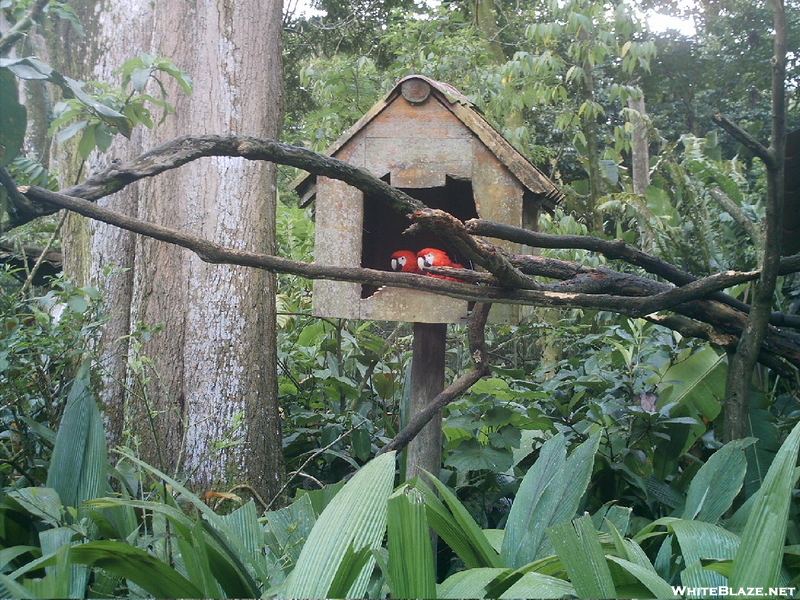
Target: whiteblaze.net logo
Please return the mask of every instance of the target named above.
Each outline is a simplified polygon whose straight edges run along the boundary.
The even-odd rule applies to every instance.
[[[772,587],[768,588],[756,587],[748,587],[732,588],[728,586],[706,587],[672,586],[673,593],[685,598],[703,598],[711,596],[718,597],[734,596],[757,597],[792,597],[797,588],[793,587]]]

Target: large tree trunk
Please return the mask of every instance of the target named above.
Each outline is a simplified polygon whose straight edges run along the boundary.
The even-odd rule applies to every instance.
[[[65,243],[67,270],[105,285],[110,321],[103,340],[108,372],[103,397],[109,419],[109,437],[113,444],[122,440],[123,430],[133,432],[143,458],[167,470],[186,472],[197,488],[245,480],[264,496],[277,492],[283,470],[276,379],[274,276],[265,272],[204,263],[188,252],[95,223],[73,223]],[[59,50],[65,71],[89,78],[108,80],[123,61],[144,52],[167,57],[193,77],[196,89],[190,98],[183,96],[176,85],[164,80],[177,113],[151,131],[137,131],[131,141],[117,141],[112,152],[91,162],[94,169],[112,158],[129,159],[179,134],[232,133],[277,138],[281,121],[281,4],[278,0],[198,2],[125,0],[73,3],[81,14],[88,33],[83,41],[65,32]],[[229,158],[208,158],[137,185],[107,200],[114,209],[234,247],[272,254],[275,240],[275,166]],[[164,327],[135,351],[124,336],[134,331],[139,323]],[[107,277],[102,270],[112,263],[126,271]],[[147,358],[145,369],[130,369],[130,359]]]

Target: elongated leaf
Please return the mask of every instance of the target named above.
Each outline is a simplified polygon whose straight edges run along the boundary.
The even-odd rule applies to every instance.
[[[0,597],[5,598],[34,598],[37,596],[34,593],[23,585],[15,581],[6,575],[0,574]]]
[[[157,598],[203,598],[203,594],[196,586],[171,567],[148,553],[122,542],[110,541],[94,541],[72,548],[70,560],[76,563],[94,566],[122,576],[130,580]]]
[[[300,554],[296,565],[281,592],[282,596],[296,598],[327,598],[342,563],[348,559],[348,553],[359,552],[365,548],[372,550],[380,547],[386,529],[387,511],[387,499],[391,493],[395,472],[395,453],[386,453],[366,464],[341,490],[321,514]],[[366,589],[371,562],[375,559],[371,559],[360,571],[360,576],[348,595],[360,598]]]
[[[181,554],[188,578],[201,590],[204,598],[222,598],[223,594],[220,585],[214,577],[210,566],[206,543],[200,523],[194,523],[191,537],[178,536],[177,541]]]
[[[458,546],[467,548],[467,553],[472,555],[478,566],[485,566],[498,567],[502,565],[500,557],[489,542],[482,530],[474,520],[468,511],[453,493],[442,483],[431,475],[429,478],[445,501],[454,521],[455,533],[454,537],[458,538]],[[432,500],[426,493],[426,503],[431,504]],[[435,528],[436,519],[428,519]],[[454,533],[447,531],[448,535]],[[444,534],[440,533],[446,541]]]
[[[435,598],[436,592],[435,565],[430,532],[427,520],[424,496],[419,490],[409,486],[403,486],[388,500],[388,518],[387,527],[391,592],[392,598]]]
[[[756,438],[746,438],[728,443],[714,453],[695,475],[689,487],[683,513],[683,519],[695,519],[715,524],[730,506],[742,487],[747,467],[747,462],[744,449],[756,442]]]
[[[571,583],[560,579],[539,573],[533,572],[525,574],[504,592],[498,597],[511,599],[518,598],[561,598],[578,595],[575,588]]]
[[[724,355],[718,355],[711,346],[693,354],[683,361],[671,366],[664,375],[662,381],[666,386],[659,398],[658,404],[660,408],[669,403],[676,402],[690,407],[707,419],[712,420],[717,417],[721,409],[721,402],[724,397],[725,389],[725,376]]]
[[[584,598],[617,598],[616,589],[597,533],[590,516],[586,515],[570,522],[565,522],[549,528],[547,533],[561,560],[579,597]]]
[[[658,576],[654,569],[649,569],[633,562],[617,557],[611,555],[607,555],[608,559],[618,564],[629,573],[635,577],[653,593],[653,597],[661,599],[679,597],[672,590],[671,585],[659,576]]]
[[[195,494],[189,490],[178,481],[156,468],[140,460],[128,452],[119,452],[122,456],[168,483],[200,512],[210,526],[220,532],[220,536],[216,538],[220,543],[220,551],[227,554],[231,564],[246,564],[247,568],[241,574],[243,578],[255,584],[249,571],[262,582],[269,582],[271,575],[266,560],[262,557],[253,555],[231,529],[228,522],[210,508]],[[148,508],[167,513],[163,510],[166,505],[156,503],[148,503]],[[181,517],[172,510],[170,518],[180,523]],[[135,506],[134,503],[116,500],[116,503]],[[103,499],[107,502],[114,503],[115,499]],[[191,522],[185,526],[191,529]]]
[[[437,586],[437,597],[442,599],[451,598],[482,598],[486,597],[486,587],[493,581],[503,574],[509,574],[514,570],[495,567],[493,568],[476,568],[470,569],[456,573],[448,578],[441,584]]]
[[[733,558],[739,546],[739,537],[713,524],[700,521],[684,520],[677,520],[669,524],[670,530],[674,532],[680,546],[685,568],[680,573],[682,585],[693,587],[716,587],[727,583],[726,579],[718,573],[702,568],[702,561],[710,559],[716,560]]]
[[[78,508],[79,514],[85,513],[84,501],[99,497],[106,490],[108,465],[107,448],[102,417],[90,389],[90,359],[85,359],[73,383],[68,396],[65,409],[57,435],[47,479],[47,486],[55,489],[64,505]]]
[[[756,497],[741,538],[741,544],[734,560],[733,572],[730,579],[730,586],[734,589],[747,586],[768,588],[780,586],[779,575],[782,562],[792,493],[796,479],[795,470],[800,442],[800,423],[794,428],[778,452]]]
[[[566,443],[563,434],[556,435],[543,445],[538,459],[524,477],[508,518],[502,552],[503,564],[517,568],[552,553],[552,548],[546,532],[548,527],[570,520],[574,516],[589,483],[595,455],[599,446],[600,438],[599,432],[579,446],[566,459]]]
[[[62,547],[73,545],[72,539],[75,533],[72,529],[65,527],[61,527],[42,531],[39,536],[43,554],[53,554],[60,551],[67,552],[62,558],[62,563],[54,567],[48,567],[48,574],[57,575],[66,589],[66,594],[52,594],[70,598],[84,598],[86,587],[89,577],[89,570],[85,565],[69,564],[69,552]],[[60,571],[58,574],[53,571]],[[64,588],[58,591],[63,592]]]

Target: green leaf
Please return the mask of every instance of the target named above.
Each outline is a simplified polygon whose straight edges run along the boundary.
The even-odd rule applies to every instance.
[[[9,577],[3,574],[0,574],[0,597],[5,598],[36,598],[37,596],[30,590],[23,585],[15,581]]]
[[[794,486],[797,479],[795,468],[800,447],[800,423],[794,428],[778,452],[756,497],[741,538],[741,544],[734,560],[733,572],[730,578],[730,588],[737,589],[748,586],[768,588],[780,586],[779,578]]]
[[[54,526],[58,526],[61,522],[63,518],[63,505],[58,493],[54,489],[45,487],[41,488],[28,487],[9,492],[8,495],[15,500],[26,510],[32,514],[40,518],[49,525]]]
[[[372,550],[380,547],[386,529],[387,513],[387,499],[391,493],[395,472],[395,453],[386,453],[366,464],[339,492],[321,514],[300,554],[296,565],[281,592],[283,597],[304,598],[320,598],[327,597],[343,563],[347,560],[348,555],[366,548]],[[371,560],[361,568],[356,582],[349,591],[348,596],[360,597],[366,589],[370,571],[369,564]]]
[[[541,446],[539,458],[524,477],[508,518],[502,552],[503,564],[517,568],[552,553],[546,532],[547,528],[573,518],[588,485],[600,439],[599,432],[579,446],[566,459],[566,442],[563,434],[556,435]]]
[[[425,495],[428,521],[434,529],[442,538],[462,559],[468,567],[500,567],[502,563],[498,554],[468,511],[453,493],[441,482],[429,474],[429,479],[436,488],[446,504],[447,508],[440,502],[429,488],[420,482],[417,486]]]
[[[27,126],[27,110],[18,100],[17,78],[7,69],[0,68],[0,104],[3,108],[0,112],[0,168],[7,166],[19,153],[23,145]]]
[[[59,144],[65,142],[75,136],[79,132],[86,128],[88,121],[84,120],[78,121],[72,123],[58,132],[56,136],[56,140]]]
[[[265,531],[270,549],[281,562],[285,564],[284,571],[289,572],[298,559],[303,546],[313,526],[316,522],[316,515],[312,505],[311,495],[305,494],[288,506],[279,510],[269,512],[264,515],[266,520]]]
[[[446,460],[445,465],[459,472],[465,472],[477,470],[488,470],[502,473],[513,467],[513,455],[511,451],[505,448],[498,448],[488,444],[482,444],[477,438],[469,438],[457,446]]]
[[[575,596],[577,595],[575,588],[571,583],[554,577],[539,573],[533,572],[523,574],[521,578],[512,585],[498,597],[511,599],[520,598],[561,598]]]
[[[509,569],[494,567],[495,568],[482,567],[484,568],[474,568],[456,573],[447,578],[443,583],[437,586],[437,597],[442,599],[453,598],[482,598],[486,597],[486,587],[501,575],[510,573],[513,570]]]
[[[617,557],[610,555],[606,555],[607,559],[612,561],[619,565],[629,573],[635,577],[650,590],[655,598],[678,598],[679,596],[674,593],[669,583],[662,578],[653,570],[642,566],[633,562]]]
[[[102,417],[90,389],[90,361],[87,357],[83,363],[70,389],[61,423],[57,435],[47,479],[47,486],[55,489],[64,505],[77,508],[80,514],[85,512],[84,501],[99,497],[106,489],[108,464],[107,447]]]
[[[262,582],[268,582],[271,576],[265,558],[261,555],[255,556],[246,548],[242,541],[233,534],[228,523],[208,506],[203,501],[174,478],[142,461],[126,451],[119,451],[122,456],[171,485],[183,498],[194,506],[205,517],[204,528],[216,540],[220,555],[225,557],[226,562],[237,571],[240,584],[246,588],[250,594],[257,593],[258,586],[251,572]],[[148,508],[168,514],[173,523],[180,524],[188,531],[193,524],[181,512],[161,503],[149,502],[142,504]],[[115,499],[103,499],[103,503],[137,506],[137,502]],[[92,503],[102,507],[102,503]]]
[[[715,524],[732,504],[743,484],[747,466],[747,462],[744,449],[757,441],[754,437],[732,441],[716,451],[694,476],[689,487],[683,513],[683,519],[695,519]]]
[[[721,401],[724,397],[726,372],[723,355],[719,355],[709,345],[702,350],[693,354],[683,361],[671,366],[661,378],[661,382],[666,386],[659,398],[659,409],[670,403],[676,403],[686,405],[692,408],[706,419],[713,420],[719,415],[721,408]]]
[[[96,541],[73,547],[70,556],[72,562],[97,567],[122,576],[130,580],[156,598],[203,598],[204,594],[191,582],[170,566],[153,556],[139,549],[122,542],[112,541]]]
[[[702,568],[702,561],[708,559],[732,559],[739,545],[739,538],[735,535],[718,526],[701,521],[683,520],[675,520],[668,524],[669,529],[674,532],[679,544],[686,568],[681,572],[681,580],[683,584],[688,586],[711,587],[722,585],[726,583],[720,575]]]
[[[388,518],[387,527],[391,592],[392,598],[436,598],[435,564],[426,512],[424,495],[417,489],[405,484],[388,499]]]
[[[578,596],[582,598],[617,598],[615,585],[596,531],[589,514],[582,517],[547,528],[547,533],[560,559],[566,570]]]

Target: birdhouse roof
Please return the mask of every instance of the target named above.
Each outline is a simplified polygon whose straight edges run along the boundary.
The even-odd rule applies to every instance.
[[[430,95],[453,114],[462,124],[480,140],[515,177],[524,188],[539,197],[544,208],[551,210],[563,198],[563,194],[549,178],[518,151],[485,119],[476,105],[453,86],[418,75],[411,75],[400,80],[384,99],[378,102],[325,151],[328,156],[335,156],[340,149],[359,132],[368,127],[373,120],[401,96],[405,94],[410,102],[423,102],[427,97],[427,90],[424,97],[416,99],[407,95],[409,88],[414,90],[414,86],[403,86],[405,82],[426,83],[430,86]],[[295,180],[290,186],[300,194],[300,202],[303,207],[313,201],[316,193],[316,175],[306,173]]]

